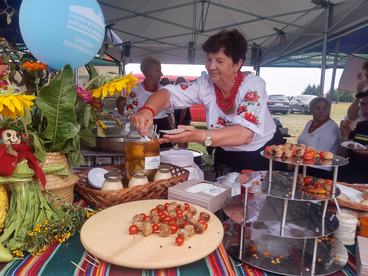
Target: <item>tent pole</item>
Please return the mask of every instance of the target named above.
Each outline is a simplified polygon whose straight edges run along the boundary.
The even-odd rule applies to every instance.
[[[334,87],[336,75],[336,71],[338,63],[338,58],[340,50],[340,45],[341,41],[340,37],[336,42],[335,50],[334,63],[332,75],[330,89],[328,97],[332,102],[333,98],[334,92]]]
[[[324,87],[325,79],[326,62],[327,50],[328,35],[330,16],[330,7],[331,9],[330,1],[328,0],[328,5],[326,9],[325,23],[323,35],[323,50],[322,57],[321,70],[320,89],[320,96],[323,96]]]

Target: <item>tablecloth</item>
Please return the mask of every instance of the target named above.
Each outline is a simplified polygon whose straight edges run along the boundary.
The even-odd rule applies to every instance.
[[[221,245],[212,253],[207,257],[193,263],[175,268],[156,270],[147,270],[131,269],[117,266],[101,261],[98,265],[94,266],[87,261],[94,263],[92,258],[88,256],[80,241],[79,235],[75,235],[65,243],[61,244],[55,244],[49,247],[42,255],[35,257],[28,256],[23,259],[18,259],[6,264],[1,264],[0,275],[56,275],[60,276],[67,275],[103,275],[152,276],[179,276],[232,275],[275,275],[252,267],[240,262],[228,255],[223,246]],[[352,248],[348,248],[349,254],[349,259],[348,263],[343,270],[334,274],[335,276],[346,275],[356,275],[356,267]],[[71,260],[83,269],[83,271],[71,263]]]

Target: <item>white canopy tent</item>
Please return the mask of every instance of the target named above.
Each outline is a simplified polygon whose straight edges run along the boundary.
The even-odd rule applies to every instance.
[[[123,63],[139,63],[144,56],[151,55],[160,59],[162,63],[193,64],[204,64],[205,58],[200,45],[211,35],[225,28],[237,28],[247,37],[249,44],[249,48],[246,65],[261,66],[271,66],[273,62],[296,53],[301,50],[322,43],[327,44],[327,40],[344,35],[368,24],[368,0],[362,0],[137,0],[133,1],[99,0],[109,29],[117,33],[122,39],[125,47]],[[321,85],[323,89],[325,62],[322,58]],[[326,56],[326,47],[323,47],[322,56]]]
[[[200,48],[202,43],[211,35],[225,28],[237,28],[242,31],[248,40],[251,48],[253,44],[262,49],[263,57],[260,65],[266,65],[281,56],[288,55],[302,48],[322,40],[325,29],[326,8],[330,6],[330,21],[329,34],[334,36],[346,33],[368,22],[368,0],[332,0],[328,1],[322,0],[193,0],[137,0],[133,1],[99,0],[107,23],[125,42],[129,41],[131,46],[128,62],[139,62],[145,55],[153,55],[157,57],[164,63],[176,63],[183,64],[187,63],[204,64],[204,56]]]

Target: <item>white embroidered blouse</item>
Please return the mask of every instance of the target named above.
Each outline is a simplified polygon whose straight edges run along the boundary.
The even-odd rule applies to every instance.
[[[230,151],[253,151],[257,150],[266,144],[273,136],[276,130],[276,126],[271,116],[267,107],[267,95],[265,82],[259,77],[252,74],[248,74],[240,85],[235,101],[236,108],[234,113],[227,115],[217,105],[213,82],[207,76],[203,76],[190,85],[168,85],[164,87],[169,90],[171,94],[170,100],[172,108],[176,109],[189,107],[195,104],[205,104],[207,120],[207,129],[213,129],[234,125],[240,125],[249,129],[254,132],[254,137],[251,143],[237,146],[225,147],[221,147],[225,150]]]
[[[153,93],[146,90],[145,90],[144,86],[140,83],[141,84],[138,84],[136,88],[133,88],[127,100],[126,109],[127,113],[130,114],[135,114],[138,110],[138,109],[144,105],[147,100],[152,94]],[[170,109],[166,109],[158,113],[154,118],[155,119],[160,119],[168,117],[168,114],[173,113],[173,111],[170,107]]]

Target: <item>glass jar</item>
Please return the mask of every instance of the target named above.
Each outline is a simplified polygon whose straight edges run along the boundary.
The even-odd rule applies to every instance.
[[[130,178],[129,183],[129,187],[133,187],[135,186],[147,184],[149,182],[145,172],[143,171],[138,171]]]
[[[123,186],[121,180],[121,176],[119,173],[115,172],[107,172],[109,173],[105,173],[104,176],[105,180],[104,181],[101,189],[104,190],[118,190],[123,188]]]
[[[124,145],[125,157],[125,170],[128,181],[137,171],[141,171],[143,170],[147,172],[147,176],[150,181],[153,181],[155,175],[160,164],[160,146],[157,134],[151,128],[145,131],[145,136],[140,135],[136,129],[131,125],[130,131],[126,137]]]
[[[160,180],[172,178],[171,167],[168,165],[163,164],[159,165],[157,173],[155,174],[154,181],[158,181]]]

